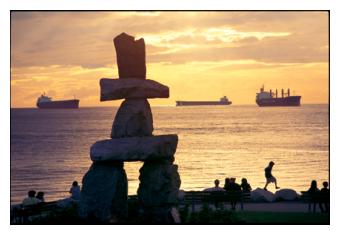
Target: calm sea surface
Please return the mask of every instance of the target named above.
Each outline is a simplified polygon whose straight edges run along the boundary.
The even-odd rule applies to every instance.
[[[232,106],[226,107],[203,106],[199,107],[152,107],[154,122],[154,134],[178,134],[179,142],[174,162],[179,165],[179,170],[182,182],[181,188],[185,190],[199,190],[212,186],[215,179],[220,179],[223,185],[224,177],[236,177],[238,182],[244,177],[248,179],[253,188],[265,186],[264,169],[271,159],[276,163],[273,170],[273,175],[277,177],[279,185],[283,188],[292,188],[299,191],[307,189],[312,179],[316,179],[321,186],[322,181],[328,180],[329,162],[329,140],[328,105],[304,105],[300,107],[282,107],[262,108],[255,106]],[[11,203],[21,202],[28,190],[44,191],[47,202],[69,196],[68,191],[73,180],[81,181],[91,164],[89,153],[90,146],[97,140],[109,138],[113,119],[118,108],[82,108],[75,110],[11,109]],[[126,163],[125,167],[129,181],[129,194],[135,194],[139,184],[138,177],[142,163]],[[274,186],[270,185],[268,189],[274,192]]]

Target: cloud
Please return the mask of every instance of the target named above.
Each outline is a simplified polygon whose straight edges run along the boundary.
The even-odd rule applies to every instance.
[[[17,12],[13,11],[11,17],[12,67],[29,66],[71,65],[93,68],[111,65],[115,63],[115,52],[112,40],[113,36],[125,31],[138,37],[145,37],[147,45],[147,55],[152,57],[148,61],[172,62],[204,60],[209,59],[215,60],[236,59],[258,59],[262,61],[279,61],[278,56],[284,56],[281,60],[293,62],[316,61],[328,57],[327,50],[320,50],[320,47],[328,45],[328,27],[327,14],[318,12]],[[181,61],[169,61],[177,59]],[[288,37],[287,33],[293,35]],[[305,56],[300,55],[307,52]],[[285,55],[284,51],[290,55]]]

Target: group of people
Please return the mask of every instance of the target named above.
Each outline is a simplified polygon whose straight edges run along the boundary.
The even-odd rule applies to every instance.
[[[45,201],[44,196],[44,192],[39,191],[37,194],[35,190],[31,190],[29,191],[28,192],[28,197],[24,198],[22,202],[22,205],[25,206],[36,205],[34,204],[44,203]],[[70,195],[71,194],[70,198],[74,200],[78,200],[80,199],[81,191],[77,181],[74,181],[69,191]]]
[[[321,212],[329,212],[329,202],[330,192],[328,186],[328,182],[323,182],[323,187],[320,191],[317,186],[317,181],[313,180],[309,189],[308,188],[308,192],[311,196],[314,203],[314,208],[317,202],[320,208]],[[225,183],[223,188],[219,186],[220,182],[217,178],[214,182],[215,186],[213,187],[202,190],[208,192],[219,191],[227,191],[231,192],[234,191],[246,192],[250,192],[252,189],[246,178],[242,178],[240,186],[236,181],[236,178],[225,178]],[[275,163],[271,160],[268,165],[264,170],[265,173],[266,183],[263,189],[267,191],[267,187],[270,183],[274,183],[276,189],[281,189],[277,185],[277,180],[272,174],[272,170]],[[232,209],[235,209],[236,201],[231,202]],[[321,195],[322,200],[319,199]]]
[[[236,178],[225,178],[225,183],[223,188],[219,186],[220,182],[217,178],[214,182],[215,186],[211,188],[207,188],[202,191],[209,192],[223,191],[230,192],[250,192],[252,189],[246,178],[242,178],[241,183],[241,184],[236,183]],[[237,200],[232,200],[230,201],[231,205],[231,209],[234,210],[236,209]]]
[[[245,192],[249,192],[252,190],[250,184],[248,183],[246,178],[242,178],[241,183],[241,185],[240,185],[236,183],[236,178],[225,178],[225,184],[223,188],[219,187],[219,180],[217,179],[214,181],[215,185],[215,187],[205,189],[205,190],[202,191],[222,191],[241,190]],[[276,178],[272,175],[272,171],[273,167],[276,164],[272,161],[270,161],[267,167],[264,169],[265,173],[266,183],[264,189],[265,190],[267,190],[267,187],[269,183],[274,183],[276,189],[277,189],[281,188],[277,186],[277,182]]]
[[[41,203],[45,202],[44,196],[44,192],[39,191],[41,192],[35,193],[37,192],[33,190],[29,190],[31,191],[28,191],[28,197],[25,198],[22,203],[23,206],[27,206]]]
[[[217,178],[214,182],[215,186],[213,187],[204,189],[203,191],[239,191],[250,192],[252,189],[246,178],[242,178],[241,183],[241,184],[236,183],[236,178],[225,178],[225,183],[223,188],[219,186],[220,182]]]
[[[323,182],[323,187],[320,191],[317,186],[317,182],[316,180],[312,180],[311,183],[311,185],[307,192],[311,195],[312,202],[314,203],[314,211],[315,209],[316,202],[317,204],[318,202],[321,212],[329,212],[329,206],[330,192],[328,186],[329,185],[327,181]]]

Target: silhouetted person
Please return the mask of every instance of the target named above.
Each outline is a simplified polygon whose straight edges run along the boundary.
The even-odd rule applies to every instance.
[[[320,191],[320,195],[324,196],[322,198],[322,200],[320,204],[319,203],[320,207],[321,212],[329,212],[329,204],[330,196],[330,192],[328,188],[328,182],[324,181],[326,182],[323,182],[323,187]]]
[[[264,171],[265,171],[266,184],[265,185],[264,190],[267,190],[267,187],[269,183],[275,183],[275,188],[277,189],[281,188],[277,186],[277,182],[276,178],[272,175],[272,169],[275,163],[272,161],[270,161],[268,166],[266,167]]]
[[[236,183],[236,178],[231,178],[228,187],[228,191],[230,194],[231,209],[234,210],[236,209],[237,199],[238,197],[239,199],[241,191],[241,187],[240,185]]]
[[[317,182],[316,180],[312,180],[311,183],[311,185],[309,189],[308,188],[308,193],[310,196],[311,202],[313,205],[313,212],[315,212],[317,202],[318,204],[319,202],[319,206],[321,209],[321,203],[319,199],[320,191],[317,186]]]
[[[39,191],[36,196],[37,199],[41,202],[45,202],[44,196],[44,192]]]
[[[27,206],[37,204],[40,202],[35,196],[36,195],[36,191],[32,190],[31,190],[29,191],[28,192],[28,197],[25,198],[22,203],[23,206]]]
[[[249,183],[248,183],[246,178],[242,178],[241,183],[241,188],[243,192],[250,192],[252,189]]]
[[[71,193],[71,198],[75,200],[80,200],[80,197],[81,193],[80,188],[77,181],[75,181],[72,183],[72,187],[70,189],[69,193]]]
[[[227,191],[229,187],[230,179],[229,178],[225,178],[225,182],[224,187],[223,187],[225,191]]]
[[[220,191],[225,191],[223,188],[219,187],[219,183],[220,183],[218,179],[217,179],[214,181],[215,187],[209,188],[204,189],[203,191],[207,192]]]

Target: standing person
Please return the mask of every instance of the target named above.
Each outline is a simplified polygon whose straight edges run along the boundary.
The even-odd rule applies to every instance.
[[[81,193],[80,188],[77,181],[75,181],[72,183],[72,187],[70,189],[69,193],[71,193],[71,198],[75,200],[80,200],[80,195]]]
[[[246,178],[242,178],[241,183],[241,187],[243,192],[250,192],[252,189],[249,183],[248,183]]]
[[[270,161],[268,166],[266,167],[264,171],[265,171],[266,184],[265,185],[264,190],[267,190],[267,187],[269,183],[275,183],[275,188],[277,189],[281,188],[277,186],[277,182],[276,178],[272,175],[272,169],[275,163],[272,161]]]
[[[317,186],[317,182],[316,180],[312,180],[311,183],[311,185],[307,192],[310,196],[311,200],[311,203],[309,205],[309,212],[310,210],[310,206],[312,203],[313,207],[313,212],[317,211],[316,210],[316,204],[318,203],[321,210],[322,206],[320,200],[317,199],[319,199],[320,191]]]
[[[223,187],[226,192],[229,188],[230,179],[227,177],[226,179],[225,177],[225,182],[224,187]]]
[[[35,198],[36,192],[37,191],[31,190],[28,192],[28,197],[25,198],[22,203],[23,206],[27,206],[37,204],[40,202],[38,198],[37,200],[36,196]]]
[[[236,209],[237,200],[240,196],[241,191],[241,187],[240,185],[236,183],[236,178],[230,178],[230,182],[228,188],[228,192],[230,193],[230,197],[231,209],[234,210]]]
[[[326,182],[323,182],[323,187],[320,191],[320,193],[323,197],[322,198],[321,204],[319,204],[321,212],[327,212],[325,213],[329,212],[329,206],[330,196],[330,192],[328,188],[328,182],[324,181]]]

